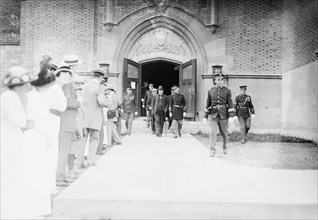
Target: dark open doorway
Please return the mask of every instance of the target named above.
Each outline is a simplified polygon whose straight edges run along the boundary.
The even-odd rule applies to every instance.
[[[146,63],[142,65],[141,70],[141,76],[142,86],[144,82],[146,82],[154,84],[155,89],[156,87],[157,89],[160,84],[164,87],[164,94],[169,95],[170,95],[170,88],[174,85],[180,84],[179,83],[179,64],[171,62],[165,61],[154,61],[152,62]],[[141,95],[141,97],[144,97],[145,91],[148,89],[142,88]],[[141,114],[141,116],[146,116],[145,110],[140,107],[142,109]]]

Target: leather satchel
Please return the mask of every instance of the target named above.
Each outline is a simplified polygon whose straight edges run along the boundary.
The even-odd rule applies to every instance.
[[[107,119],[112,119],[116,117],[116,110],[108,110],[107,113]]]

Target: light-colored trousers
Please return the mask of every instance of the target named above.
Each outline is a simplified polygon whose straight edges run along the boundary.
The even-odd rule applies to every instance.
[[[117,143],[121,142],[119,135],[118,135],[115,122],[113,120],[109,120],[107,121],[106,122],[107,137],[108,145],[111,146],[112,144],[112,138],[114,139],[115,143]]]
[[[61,181],[65,178],[67,177],[67,172],[66,172],[68,157],[70,151],[72,138],[73,138],[75,134],[74,135],[75,132],[64,131],[60,131],[59,138],[58,160],[56,175],[56,177],[57,181]]]
[[[84,142],[86,145],[87,141],[87,140],[89,136],[89,146],[87,158],[87,162],[89,163],[96,162],[96,154],[99,142],[99,133],[100,131],[95,129],[87,128],[86,127],[87,132],[87,136],[85,137],[84,138]],[[78,159],[78,163],[81,164],[84,162],[84,153],[83,155],[79,155]]]
[[[181,133],[181,131],[183,123],[183,119],[179,120],[173,119],[172,122],[170,129],[172,129],[172,130],[175,135],[179,135],[177,134]]]
[[[246,136],[251,126],[251,117],[246,118],[246,119],[242,117],[238,117],[238,119],[240,126],[240,130],[242,135],[242,139],[245,140],[246,138]]]
[[[220,119],[219,114],[216,118],[212,118],[211,114],[210,116],[209,114],[208,118],[211,130],[210,131],[210,135],[209,144],[210,150],[211,150],[215,152],[216,150],[216,145],[217,135],[218,127],[223,139],[223,148],[224,148],[228,147],[226,146],[228,141],[228,119]]]

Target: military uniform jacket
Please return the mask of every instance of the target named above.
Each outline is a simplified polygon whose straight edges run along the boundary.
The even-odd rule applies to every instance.
[[[233,108],[232,96],[231,95],[231,90],[225,87],[219,88],[221,87],[212,87],[208,92],[208,96],[206,104],[206,110],[208,111],[205,116],[206,118],[210,113],[212,116],[212,118],[217,118],[218,114],[221,119],[229,119],[228,110]]]
[[[246,94],[240,94],[235,98],[234,107],[236,111],[236,113],[238,117],[242,117],[246,119],[246,118],[250,117],[250,114],[255,114],[254,105],[253,107],[251,96],[250,96]]]
[[[128,113],[132,112],[134,113],[136,109],[137,105],[136,100],[134,95],[130,94],[125,94],[123,97],[122,104],[124,113]]]
[[[180,93],[177,93],[172,95],[169,105],[171,109],[172,114],[172,118],[176,120],[182,120],[183,118],[183,112],[186,112],[186,101],[184,95]]]

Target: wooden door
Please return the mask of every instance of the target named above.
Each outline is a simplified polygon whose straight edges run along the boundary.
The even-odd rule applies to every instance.
[[[193,59],[181,65],[179,69],[179,77],[180,87],[181,93],[185,96],[186,104],[187,114],[185,118],[187,118],[195,120],[196,114],[196,59]]]
[[[125,58],[124,61],[124,65],[123,84],[123,94],[125,94],[127,86],[130,85],[132,89],[133,95],[135,95],[135,97],[137,101],[138,113],[138,117],[140,114],[140,104],[139,106],[141,99],[141,65],[131,60]]]

